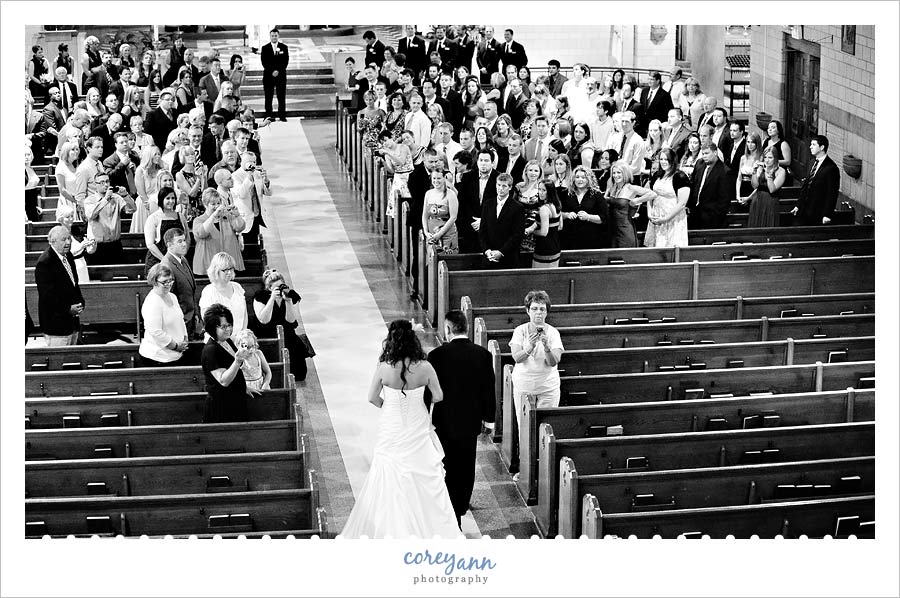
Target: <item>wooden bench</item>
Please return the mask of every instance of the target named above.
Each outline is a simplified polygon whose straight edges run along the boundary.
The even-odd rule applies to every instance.
[[[98,460],[94,459],[26,462],[25,472],[26,498],[105,496],[141,496],[291,489],[307,488],[306,474],[308,467],[309,450],[307,435],[301,435],[300,451],[265,452],[228,455],[197,455]]]
[[[553,304],[548,319],[556,327],[601,325],[612,324],[617,321],[638,318],[644,321],[672,318],[676,321],[732,320],[799,316],[804,314],[825,315],[875,313],[875,292],[819,295],[802,295],[767,297],[738,297],[722,299],[705,299],[678,301],[641,301],[612,303]],[[511,328],[527,320],[521,301],[502,306],[490,304],[473,304],[469,296],[464,296],[459,307],[467,317],[469,337],[474,340],[475,320],[481,318],[485,329],[498,329]]]
[[[93,459],[259,452],[299,450],[300,423],[298,417],[288,420],[211,424],[188,424],[126,427],[25,430],[26,460]]]
[[[778,223],[779,227],[794,227],[795,218],[791,211],[797,204],[791,205],[789,200],[783,203],[779,201],[779,212]],[[843,208],[835,211],[832,219],[833,225],[843,226],[854,225],[856,214],[854,208],[847,209],[848,203]],[[749,220],[749,213],[733,212],[729,212],[726,216],[725,223],[727,227],[746,227]]]
[[[528,396],[523,407],[518,452],[520,471],[518,486],[522,495],[530,503],[536,502],[540,426],[545,423],[551,426],[556,438],[582,438],[760,428],[765,427],[812,425],[830,423],[875,421],[875,390],[847,390],[683,401],[667,401],[551,408],[536,408],[534,397]],[[501,447],[501,458],[508,465],[511,461],[513,445],[507,440]]]
[[[25,404],[26,429],[81,428],[158,425],[203,423],[207,392],[186,392],[182,393],[170,393],[80,397],[50,397],[26,399]],[[248,400],[248,417],[250,421],[270,421],[288,419],[293,416],[293,406],[296,402],[296,388],[281,388],[263,391],[262,395]]]
[[[143,233],[137,233],[121,232],[121,241],[124,248],[140,248],[144,250],[146,256],[146,247]],[[45,251],[48,247],[47,233],[37,235],[26,235],[26,252],[36,251],[41,252]],[[253,244],[246,244],[241,251],[242,257],[253,260],[261,259],[263,249],[262,245],[257,243]],[[195,246],[194,241],[190,245]]]
[[[734,261],[754,259],[837,257],[849,255],[866,256],[875,254],[874,239],[833,240],[825,244],[819,241],[779,242],[772,243],[715,245],[666,248],[641,248],[562,251],[559,266],[579,266],[620,265],[703,262],[712,261]],[[426,297],[429,314],[433,322],[436,311],[439,263],[444,262],[449,271],[477,270],[481,268],[481,254],[442,255],[425,245],[423,237],[421,245],[424,256],[427,252],[425,276],[420,278],[418,291],[421,297]]]
[[[88,266],[88,271],[91,282],[102,282],[118,280],[144,280],[144,274],[145,266],[142,259],[142,263]],[[263,260],[245,260],[245,269],[239,273],[242,277],[261,276],[264,270]],[[29,284],[35,282],[34,267],[25,267],[25,282]]]
[[[871,456],[875,454],[875,422],[862,422],[708,432],[697,432],[580,439],[557,439],[550,425],[542,424],[540,432],[540,449],[538,483],[538,506],[535,512],[538,526],[545,535],[556,535],[557,524],[560,460],[566,456],[575,463],[581,475],[704,468],[737,465]]]
[[[747,539],[755,535],[761,538],[773,538],[778,535],[788,538],[795,538],[802,535],[819,539],[828,534],[841,539],[865,529],[862,537],[874,537],[875,498],[872,494],[858,497],[845,497],[803,501],[653,512],[604,515],[596,506],[589,494],[584,508],[583,527],[588,538],[599,538],[608,536],[648,538],[659,535],[665,538],[676,538],[683,534],[687,537],[698,538],[705,535],[715,538],[733,537]]]
[[[875,457],[869,456],[781,463],[664,471],[580,476],[573,460],[564,457],[560,462],[558,534],[566,538],[577,538],[582,534],[581,508],[584,495],[592,495],[602,514],[660,511],[742,505],[856,494],[875,494]]]
[[[132,264],[139,264],[143,265],[146,257],[147,251],[145,247],[126,247],[123,251],[123,263]],[[43,251],[25,251],[25,264],[26,268],[34,268]]]
[[[310,484],[309,488],[242,492],[184,494],[149,496],[62,498],[25,499],[26,537],[78,535],[127,536],[175,534],[257,533],[297,533],[292,530],[321,535],[317,514],[319,507],[318,487],[314,470],[309,470]]]
[[[727,262],[694,262],[690,264],[640,264],[625,268],[614,266],[596,266],[542,270],[450,271],[439,261],[438,302],[438,330],[443,330],[443,317],[451,305],[459,305],[463,296],[468,296],[473,304],[516,305],[530,289],[539,288],[548,292],[552,300],[561,303],[647,301],[661,301],[730,298],[741,296],[782,296],[787,295],[874,292],[874,256]]]

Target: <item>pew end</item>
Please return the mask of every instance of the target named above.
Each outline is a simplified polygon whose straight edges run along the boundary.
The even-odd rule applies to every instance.
[[[556,520],[558,513],[557,493],[558,489],[554,474],[554,470],[559,467],[556,457],[556,439],[552,427],[544,422],[539,429],[538,492],[538,504],[535,510],[535,518],[539,529],[545,537],[553,537],[556,533]]]
[[[499,430],[502,435],[501,444],[501,459],[511,473],[517,472],[519,465],[517,461],[518,452],[517,448],[518,440],[517,436],[518,428],[513,397],[512,374],[512,365],[505,365],[502,370],[502,378],[499,382],[502,386],[499,403],[502,407],[502,417],[498,420],[502,422]],[[499,432],[495,428],[495,434]]]
[[[578,473],[573,460],[568,457],[562,457],[559,463],[559,487],[558,534],[567,539],[573,539],[579,537],[578,520]]]
[[[596,497],[590,494],[586,494],[582,500],[582,535],[590,539],[602,539],[603,530],[602,519],[603,515]]]

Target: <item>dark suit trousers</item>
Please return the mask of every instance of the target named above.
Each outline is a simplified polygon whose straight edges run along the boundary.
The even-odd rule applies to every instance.
[[[461,517],[467,512],[474,486],[477,436],[459,437],[450,438],[438,434],[445,454],[443,462],[445,470],[445,481],[458,523]]]
[[[267,116],[275,117],[273,110],[273,95],[277,93],[277,97],[279,106],[278,118],[286,118],[286,112],[285,98],[286,92],[286,72],[280,72],[278,77],[274,77],[270,74],[264,73],[263,81],[265,98],[265,108]]]

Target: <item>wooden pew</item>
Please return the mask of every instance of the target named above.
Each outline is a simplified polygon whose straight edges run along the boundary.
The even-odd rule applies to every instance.
[[[76,369],[95,369],[102,368],[109,369],[143,367],[138,359],[139,343],[129,344],[100,344],[57,347],[25,347],[25,371],[54,371]],[[268,362],[272,363],[280,361],[282,357],[281,351],[285,348],[283,327],[277,326],[278,338],[270,339],[258,339],[260,349]],[[205,345],[204,341],[192,341],[180,360],[185,365],[199,365],[202,350]]]
[[[205,390],[205,378],[200,366],[174,366],[158,368],[81,370],[41,372],[25,372],[25,389],[26,397],[47,397],[88,396],[99,394],[131,395],[157,393],[200,392]],[[288,388],[290,374],[288,353],[286,349],[282,353],[284,361],[269,363],[273,375],[271,384],[273,388]]]
[[[98,460],[94,459],[26,462],[25,472],[26,498],[102,496],[142,496],[240,491],[258,491],[305,488],[307,482],[305,476],[308,469],[309,449],[307,435],[301,435],[300,451],[265,452],[228,455],[197,455]]]
[[[581,475],[721,467],[762,462],[768,463],[873,456],[875,449],[874,422],[862,422],[755,429],[578,439],[557,439],[551,427],[546,424],[541,425],[538,488],[538,506],[535,512],[538,526],[545,535],[556,535],[557,524],[560,460],[566,456],[576,464]]]
[[[593,497],[588,497],[583,516],[585,533],[589,539],[610,536],[648,538],[659,535],[665,538],[675,538],[682,534],[698,537],[702,534],[715,538],[733,537],[746,540],[754,535],[766,539],[780,535],[787,538],[795,538],[801,535],[818,538],[828,535],[844,538],[858,530],[863,522],[874,524],[875,508],[875,495],[802,501],[652,512],[604,515],[596,506]],[[843,523],[836,523],[843,518],[848,518]]]
[[[121,264],[109,265],[88,266],[90,281],[95,282],[103,282],[117,280],[143,280],[145,267],[143,261],[141,263],[129,264],[125,263]],[[261,276],[264,270],[262,260],[245,260],[245,269],[239,273],[244,277]],[[25,283],[35,283],[34,267],[25,267]]]
[[[25,499],[26,537],[78,535],[130,536],[176,534],[202,534],[254,532],[259,534],[271,532],[303,531],[311,536],[318,533],[316,512],[319,507],[318,485],[315,479],[315,472],[310,470],[310,488],[242,492],[184,494],[149,496],[62,498],[45,498]]]
[[[855,210],[851,209],[840,209],[835,211],[832,221],[835,225],[845,226],[854,224],[856,215]],[[778,225],[781,227],[792,227],[795,221],[795,217],[790,210],[797,205],[788,207],[790,202],[784,202],[788,205],[783,205],[779,201],[779,212]],[[749,213],[739,213],[731,212],[727,214],[725,224],[729,227],[746,227],[749,220]]]
[[[688,230],[689,245],[707,245],[719,243],[762,243],[800,241],[829,241],[838,239],[865,238],[874,238],[875,234],[874,225],[854,225],[780,227],[764,228],[732,228],[697,230]],[[638,242],[643,243],[643,232],[638,232]]]
[[[207,392],[188,392],[183,393],[124,395],[84,397],[50,397],[26,399],[25,404],[26,429],[82,428],[182,424],[203,424]],[[296,402],[296,388],[290,387],[263,391],[263,395],[248,400],[248,417],[250,421],[270,421],[288,419],[293,416],[293,406]]]
[[[31,430],[25,430],[26,460],[90,459],[238,453],[299,450],[300,421],[296,418],[287,420],[212,424],[188,424],[149,426]]]
[[[519,453],[520,475],[517,483],[522,495],[532,504],[537,500],[538,430],[545,423],[551,426],[556,438],[582,438],[743,429],[783,426],[794,426],[867,421],[875,421],[875,390],[849,390],[683,401],[668,401],[551,408],[536,408],[534,397],[527,397],[521,419]],[[512,448],[509,442],[503,442],[501,457],[508,465]]]
[[[124,251],[123,263],[132,264],[143,264],[146,256],[147,250],[143,247],[126,247]],[[36,265],[37,261],[42,253],[42,251],[25,251],[25,264],[26,268],[32,268]]]
[[[802,295],[767,297],[743,297],[678,301],[642,301],[615,303],[553,304],[548,321],[556,327],[601,325],[612,324],[618,320],[637,318],[660,320],[664,318],[673,318],[677,321],[733,320],[783,317],[788,314],[836,315],[847,312],[859,314],[875,312],[875,292],[819,295]],[[527,320],[521,301],[502,306],[491,304],[473,304],[470,297],[466,296],[461,299],[460,308],[467,317],[469,337],[474,339],[475,321],[479,318],[484,321],[485,329],[500,329],[511,328]]]
[[[578,538],[581,534],[581,508],[584,495],[593,495],[603,514],[735,506],[853,494],[875,494],[875,457],[869,456],[769,464],[758,464],[711,468],[580,476],[572,459],[564,458],[560,463],[558,533],[565,538]],[[802,488],[792,490],[788,487],[798,485]]]
[[[140,248],[144,250],[144,256],[146,256],[146,247],[143,233],[135,233],[121,232],[121,239],[124,248]],[[48,248],[47,234],[41,234],[39,235],[26,235],[26,252],[30,252],[35,251],[42,252]],[[256,260],[261,258],[263,249],[262,245],[254,243],[245,245],[241,252],[243,258]],[[191,247],[196,244],[192,240]]]
[[[439,261],[438,302],[438,330],[443,330],[443,316],[451,305],[459,305],[462,297],[468,295],[473,304],[516,305],[529,289],[540,288],[548,292],[552,300],[561,303],[687,300],[725,298],[740,296],[782,296],[787,295],[874,292],[874,257],[823,258],[730,262],[694,262],[690,264],[640,264],[625,268],[614,266],[597,266],[543,270],[450,271]]]

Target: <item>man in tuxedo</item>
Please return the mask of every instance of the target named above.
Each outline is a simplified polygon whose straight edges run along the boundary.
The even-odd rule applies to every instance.
[[[550,93],[554,98],[558,96],[562,93],[562,87],[568,79],[560,73],[560,62],[556,59],[552,59],[548,61],[548,84],[547,86]]]
[[[188,335],[192,338],[197,338],[202,328],[199,324],[201,316],[195,297],[196,285],[191,265],[186,258],[189,246],[185,232],[179,228],[171,228],[162,236],[167,249],[163,262],[171,269],[175,280],[174,285],[170,291],[177,297],[182,312]]]
[[[80,289],[74,259],[70,252],[71,244],[71,235],[65,227],[60,225],[52,228],[48,235],[49,246],[41,255],[35,265],[35,281],[38,291],[39,322],[46,341],[47,346],[65,346],[77,344],[80,326],[79,318],[84,309],[84,301]]]
[[[509,114],[514,127],[517,131],[525,117],[525,112],[524,105],[527,100],[522,88],[522,82],[518,79],[513,79],[507,83],[510,90],[509,96],[504,107],[504,113]]]
[[[810,143],[810,153],[815,158],[808,175],[804,180],[801,187],[797,205],[791,212],[795,217],[795,223],[803,226],[824,225],[829,224],[833,218],[840,189],[840,171],[834,162],[827,154],[829,143],[827,137],[820,135],[814,135]]]
[[[684,123],[684,116],[681,108],[671,108],[668,113],[665,132],[662,145],[672,149],[676,152],[676,156],[679,161],[682,157],[686,148],[687,140],[691,133],[691,129]]]
[[[147,115],[145,128],[153,139],[155,145],[162,151],[166,148],[166,141],[170,132],[176,128],[177,124],[173,108],[174,100],[172,92],[167,89],[160,93],[158,107]]]
[[[507,151],[500,156],[497,169],[501,173],[509,174],[513,179],[513,184],[517,184],[522,181],[525,165],[527,162],[522,152],[522,138],[517,134],[511,134],[508,141]]]
[[[661,75],[658,71],[654,71],[650,74],[649,87],[642,92],[641,99],[641,103],[644,116],[644,120],[649,126],[649,122],[655,119],[662,123],[666,121],[668,112],[673,106],[671,95],[661,88]]]
[[[129,151],[129,137],[127,132],[116,132],[115,137],[115,145],[113,153],[103,160],[103,164],[109,175],[111,186],[125,188],[127,194],[134,198],[138,196],[134,178],[136,168],[140,160],[136,153]]]
[[[496,188],[497,198],[488,198],[483,202],[481,222],[478,233],[483,256],[482,263],[483,267],[492,269],[518,268],[520,243],[524,235],[525,223],[525,215],[523,206],[509,196],[514,182],[512,176],[504,173],[497,177]]]
[[[458,44],[454,41],[446,38],[446,30],[444,26],[438,25],[435,30],[436,44],[436,49],[441,59],[441,64],[444,69],[454,69],[460,65],[458,58],[460,51]],[[469,65],[463,63],[463,65],[469,67]]]
[[[693,173],[691,190],[687,205],[689,210],[688,225],[690,229],[708,229],[723,228],[730,205],[731,198],[734,194],[733,185],[730,194],[727,170],[725,166],[718,158],[717,148],[712,142],[708,142],[700,148],[702,163],[697,166]]]
[[[702,106],[704,111],[699,118],[698,128],[707,125],[714,126],[713,119],[713,113],[717,105],[717,98],[710,96],[706,96],[702,102]]]
[[[720,160],[725,161],[726,157],[725,155],[726,149],[729,144],[730,137],[728,127],[727,109],[723,107],[717,107],[713,110],[712,121],[713,131],[711,136],[711,140],[716,146],[718,150]]]
[[[481,84],[486,85],[490,84],[490,79],[492,74],[499,72],[500,50],[500,44],[498,40],[494,38],[494,28],[491,26],[486,26],[484,30],[485,43],[479,46],[476,51],[476,64],[479,69]]]
[[[724,157],[723,161],[726,167],[728,174],[729,188],[732,193],[731,199],[734,200],[737,194],[737,179],[739,175],[740,161],[746,149],[746,141],[743,124],[737,121],[733,121],[728,126],[729,133],[727,141],[724,145],[720,145],[720,150]]]
[[[273,105],[273,95],[277,93],[279,108],[278,117],[282,122],[286,122],[286,109],[285,100],[288,63],[289,59],[288,48],[286,44],[279,42],[279,32],[277,28],[273,28],[270,32],[270,44],[264,45],[260,52],[261,60],[264,71],[263,76],[263,82],[265,98],[265,108],[267,116],[274,118]]]
[[[515,65],[517,70],[523,66],[527,66],[528,60],[524,47],[513,39],[514,33],[512,29],[505,29],[504,34],[505,43],[500,46],[500,58],[505,68],[506,66],[511,64]]]
[[[426,42],[422,37],[416,34],[416,25],[405,25],[406,37],[402,38],[398,41],[398,53],[402,53],[406,58],[406,67],[412,70],[416,78],[421,72],[424,71],[427,65]]]
[[[491,200],[496,201],[496,182],[499,173],[492,167],[494,155],[490,149],[484,149],[478,153],[475,169],[464,174],[458,187],[459,206],[457,224],[460,253],[477,253],[481,251],[478,235],[481,221],[482,210],[485,200]]]
[[[385,46],[377,37],[373,31],[367,30],[363,35],[363,39],[366,44],[365,65],[376,64],[380,70],[385,60],[384,56]]]
[[[488,351],[472,342],[467,335],[467,319],[461,311],[453,310],[445,315],[445,332],[446,343],[433,349],[427,357],[434,368],[443,391],[443,401],[434,405],[432,422],[445,454],[444,458],[445,480],[458,523],[467,511],[474,487],[476,454],[479,433],[493,431],[495,415],[494,375],[491,355]]]
[[[469,25],[463,27],[463,35],[456,41],[457,49],[457,54],[456,61],[457,65],[465,66],[470,69],[476,48],[476,42],[474,34],[475,26]]]

